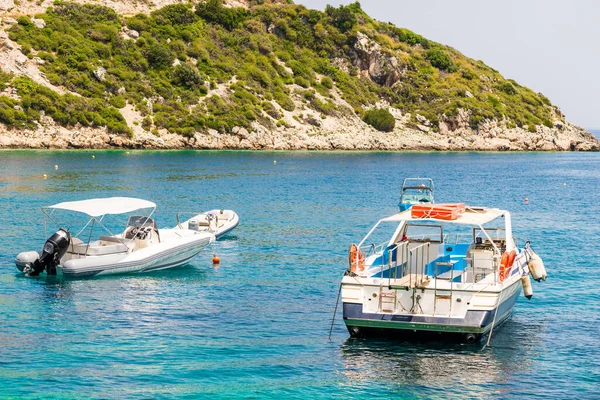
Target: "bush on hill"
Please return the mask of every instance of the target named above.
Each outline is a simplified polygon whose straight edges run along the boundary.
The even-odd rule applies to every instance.
[[[374,109],[368,110],[364,113],[363,120],[366,123],[372,126],[376,129],[383,132],[390,132],[394,130],[395,124],[395,119],[390,112],[386,109],[378,108],[380,109]]]

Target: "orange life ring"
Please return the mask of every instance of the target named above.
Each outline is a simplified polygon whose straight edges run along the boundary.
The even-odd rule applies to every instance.
[[[361,271],[365,270],[365,261],[364,257],[362,253],[356,244],[351,244],[349,251],[349,259],[350,269],[352,272],[356,272],[357,268]]]
[[[499,277],[500,281],[502,282],[508,277],[515,259],[516,255],[516,250],[512,250],[510,253],[506,252],[504,252],[503,257],[502,255],[501,261]]]

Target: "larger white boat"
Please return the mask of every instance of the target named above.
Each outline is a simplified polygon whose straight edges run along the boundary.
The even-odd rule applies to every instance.
[[[47,219],[56,222],[59,228],[45,243],[41,254],[36,251],[29,251],[21,253],[17,256],[15,262],[18,269],[33,277],[44,272],[50,275],[61,274],[68,277],[82,277],[143,272],[171,268],[188,263],[207,245],[216,240],[212,232],[184,228],[180,226],[168,229],[159,229],[152,215],[157,207],[154,203],[141,199],[122,197],[112,197],[60,203],[42,209]],[[72,236],[70,231],[58,223],[55,218],[57,209],[84,214],[89,218],[87,223],[79,232]],[[140,210],[152,210],[144,215],[129,215],[124,231],[115,235],[103,224],[106,215],[134,213]],[[102,228],[106,234],[92,240],[93,228]]]
[[[380,220],[360,243],[350,247],[349,261],[350,265],[342,280],[341,289],[344,322],[353,337],[377,334],[422,338],[433,335],[450,334],[465,342],[475,342],[509,317],[520,293],[524,287],[526,297],[531,298],[532,292],[529,273],[538,280],[547,278],[543,264],[528,244],[519,250],[513,237],[510,212],[496,208],[466,207],[462,204],[436,204],[432,205],[413,205],[410,209]],[[393,231],[392,238],[379,245],[367,244],[385,224],[395,224],[388,228]]]

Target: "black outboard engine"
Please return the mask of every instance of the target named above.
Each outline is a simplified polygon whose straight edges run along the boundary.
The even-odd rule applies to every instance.
[[[29,273],[30,276],[37,276],[46,269],[48,275],[56,275],[56,267],[67,250],[71,240],[71,234],[66,230],[61,228],[55,233],[45,242],[41,256],[34,262]]]

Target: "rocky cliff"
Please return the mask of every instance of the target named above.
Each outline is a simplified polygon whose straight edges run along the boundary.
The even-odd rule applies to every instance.
[[[373,150],[600,150],[598,140],[590,133],[567,122],[561,112],[543,96],[504,78],[492,68],[404,29],[372,20],[355,4],[319,12],[295,5],[256,1],[237,1],[224,4],[214,0],[194,6],[173,1],[103,1],[101,6],[64,3],[0,0],[0,148],[137,148]],[[387,109],[394,121],[392,130],[365,123],[365,114],[374,109]]]

